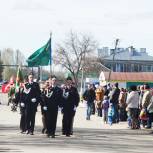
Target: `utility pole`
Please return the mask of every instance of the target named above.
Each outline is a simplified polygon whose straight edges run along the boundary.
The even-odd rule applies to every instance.
[[[37,81],[41,80],[40,79],[40,66],[38,66],[38,72]]]
[[[112,56],[113,54],[112,62],[112,66],[109,72],[108,82],[110,82],[111,76],[111,72],[113,71],[114,61],[117,49],[118,43],[119,43],[119,39],[116,39],[115,42],[115,49],[113,51]]]
[[[19,50],[16,50],[16,65],[19,65]],[[16,67],[16,72],[18,69],[18,67]]]
[[[0,51],[0,62],[1,60],[1,49]]]
[[[52,71],[52,32],[50,32],[50,74],[51,76],[53,72]]]
[[[82,98],[83,90],[83,84],[84,74],[84,70],[82,66],[81,70],[82,74],[81,72],[81,82],[80,95]]]

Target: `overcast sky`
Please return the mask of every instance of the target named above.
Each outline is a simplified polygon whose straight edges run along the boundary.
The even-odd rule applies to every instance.
[[[54,32],[53,33],[53,46],[61,40],[64,40],[65,35],[71,30],[83,33],[91,34],[98,41],[100,46],[114,47],[114,40],[119,37],[120,41],[119,47],[128,47],[132,45],[136,48],[141,48],[146,47],[150,55],[153,55],[153,0],[0,0],[0,49],[10,47],[14,49],[18,49],[28,56],[37,49],[46,43],[49,38],[50,31]]]

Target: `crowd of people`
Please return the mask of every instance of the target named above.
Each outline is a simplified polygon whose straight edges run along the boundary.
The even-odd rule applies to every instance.
[[[83,98],[86,103],[86,120],[90,120],[92,114],[98,113],[97,114],[98,116],[103,118],[103,122],[111,125],[114,123],[118,123],[121,121],[127,121],[128,123],[128,127],[132,129],[148,128],[146,129],[148,129],[152,127],[153,115],[153,99],[152,90],[151,90],[149,85],[147,84],[142,85],[138,86],[134,85],[131,85],[129,89],[119,88],[119,84],[117,82],[112,85],[112,86],[108,83],[107,85],[103,86],[101,86],[97,85],[96,88],[93,84],[89,84],[87,89],[86,90],[83,95]]]
[[[80,99],[80,97],[76,87],[74,85],[71,77],[68,77],[63,85],[60,88],[57,84],[57,80],[56,76],[53,76],[46,80],[44,84],[40,87],[39,83],[33,81],[33,75],[32,73],[28,75],[28,76],[16,91],[14,95],[15,95],[15,102],[20,108],[21,119],[20,120],[20,125],[21,133],[24,134],[28,134],[32,135],[34,134],[35,122],[35,118],[37,110],[38,105],[41,105],[42,121],[43,124],[42,133],[47,135],[47,137],[55,138],[56,126],[57,119],[59,107],[61,110],[62,115],[63,113],[62,126],[62,134],[67,136],[68,137],[73,134],[73,122],[77,106],[78,106]]]
[[[80,101],[80,96],[76,87],[75,86],[71,77],[68,77],[65,81],[61,86],[57,85],[58,84],[56,76],[49,77],[41,86],[38,82],[34,81],[34,77],[31,72],[24,80],[24,82],[17,88],[10,88],[9,97],[13,96],[13,102],[15,105],[20,107],[20,115],[21,113],[20,125],[21,133],[33,135],[35,126],[35,118],[38,106],[41,105],[42,123],[42,133],[47,135],[47,137],[55,138],[56,126],[57,119],[59,108],[63,115],[62,122],[62,127],[61,131],[63,135],[69,136],[73,134],[73,125],[75,113]],[[103,86],[91,84],[88,84],[88,87],[83,94],[83,98],[86,105],[86,120],[90,120],[92,114],[97,114],[97,116],[102,117],[103,123],[111,125],[123,121],[127,121],[129,128],[133,129],[148,128],[152,128],[153,114],[153,100],[152,91],[147,83],[140,86],[131,85],[129,89],[119,88],[119,84],[117,82],[112,85],[109,82],[107,85]],[[10,104],[10,97],[9,102]]]

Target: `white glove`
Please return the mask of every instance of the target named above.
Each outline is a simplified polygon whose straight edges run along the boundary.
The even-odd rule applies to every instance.
[[[73,110],[76,111],[76,107],[77,108],[75,105]]]
[[[19,104],[22,106],[20,107],[25,107],[25,104],[23,103]]]
[[[36,102],[36,98],[32,98],[31,101],[31,102],[35,103]]]
[[[44,105],[43,110],[47,111],[47,106],[45,106]]]
[[[62,109],[64,108],[60,107],[59,106],[58,111],[62,111]]]

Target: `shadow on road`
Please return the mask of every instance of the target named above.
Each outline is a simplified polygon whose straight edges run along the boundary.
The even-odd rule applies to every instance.
[[[20,134],[20,133],[17,126],[1,126],[0,124],[0,152],[11,152],[15,151],[10,149],[9,150],[9,146],[13,145],[25,147],[35,147],[38,149],[42,147],[49,148],[56,148],[64,150],[74,149],[78,150],[92,152],[106,152],[112,150],[110,151],[121,152],[126,152],[127,153],[132,151],[133,152],[139,153],[139,149],[141,153],[142,153],[145,148],[147,148],[148,152],[152,152],[152,141],[150,141],[150,140],[152,136],[149,131],[143,130],[134,130],[106,129],[96,129],[80,128],[76,128],[72,137],[66,137],[62,135],[61,134],[60,128],[57,128],[57,135],[55,139],[47,138],[45,135],[41,134],[41,127],[36,127],[35,134],[36,135],[30,136],[32,135]],[[8,148],[1,148],[2,145],[2,147],[7,146]],[[15,150],[17,152],[22,152],[19,150]]]

